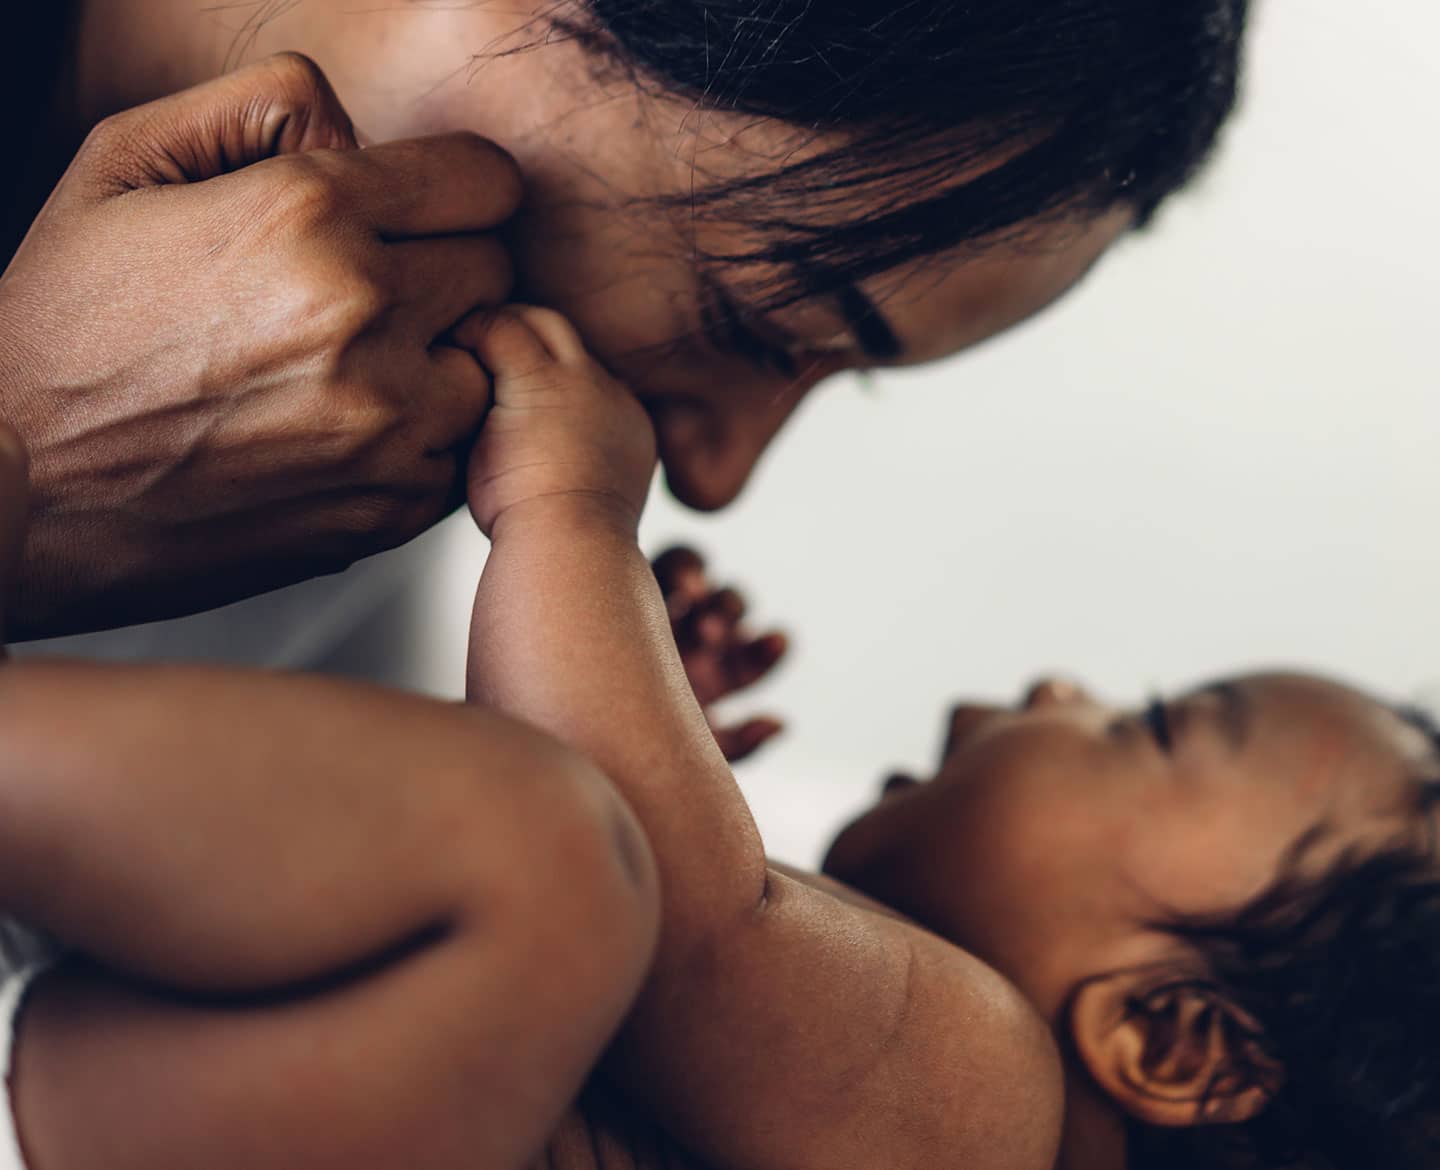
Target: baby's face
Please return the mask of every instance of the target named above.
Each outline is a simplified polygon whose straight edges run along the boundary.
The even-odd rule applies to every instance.
[[[1279,674],[1236,678],[1136,712],[1110,708],[1069,684],[1040,683],[1018,708],[957,707],[952,716],[938,776],[927,783],[893,781],[879,804],[840,835],[826,860],[825,871],[914,917],[995,965],[1047,1012],[1058,1013],[1069,990],[1091,974],[1163,959],[1176,944],[1155,925],[1176,916],[1224,913],[1240,907],[1276,878],[1292,848],[1315,829],[1327,830],[1309,860],[1320,865],[1345,848],[1379,843],[1419,827],[1416,779],[1440,772],[1429,738],[1388,709],[1355,690],[1314,678]]]

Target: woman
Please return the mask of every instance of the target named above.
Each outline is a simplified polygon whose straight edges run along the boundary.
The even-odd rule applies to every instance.
[[[734,499],[772,437],[822,378],[849,367],[931,360],[991,336],[1061,296],[1121,233],[1145,219],[1202,161],[1234,99],[1244,0],[1195,0],[1162,8],[1132,0],[1008,4],[999,15],[967,5],[942,7],[610,1],[363,10],[329,0],[198,10],[186,1],[114,0],[79,7],[69,38],[50,55],[67,80],[57,100],[71,140],[103,116],[215,76],[239,59],[286,48],[310,54],[331,77],[363,140],[380,141],[459,128],[481,132],[512,151],[528,184],[525,211],[505,229],[522,295],[560,308],[649,409],[672,490],[689,505],[715,509]],[[143,597],[109,620],[174,613],[292,580],[403,539],[443,511],[442,476],[413,473],[431,449],[396,453],[393,434],[414,432],[412,416],[363,404],[387,425],[365,435],[386,466],[365,488],[388,507],[313,511],[312,521],[259,539],[262,492],[228,488],[229,530],[194,549],[198,507],[186,491],[166,491],[163,510],[136,491],[141,551],[110,547],[108,522],[80,549],[50,554],[45,606],[20,604],[20,634],[74,629],[97,594]],[[37,533],[61,513],[93,519],[103,474],[68,492],[53,457],[84,429],[59,410],[47,420],[50,433],[27,434],[38,492]],[[86,467],[140,465],[143,482],[180,483],[216,462],[205,451],[117,453],[102,438],[90,445]],[[275,482],[326,481],[323,467],[364,462],[350,450],[304,441],[269,445],[262,460]],[[290,396],[295,439],[331,438],[302,404],[317,379],[291,371],[277,381]],[[239,313],[214,328],[243,353],[256,331]],[[77,578],[98,582],[89,596],[65,608],[56,599]],[[504,199],[447,230],[488,228]],[[493,273],[499,261],[469,256],[436,264]],[[45,268],[37,260],[27,300],[45,302]],[[479,304],[506,284],[491,275],[470,291]],[[173,398],[208,403],[180,376]],[[246,465],[243,436],[225,454]],[[236,570],[257,560],[273,567],[264,575]],[[59,394],[31,391],[50,407]]]

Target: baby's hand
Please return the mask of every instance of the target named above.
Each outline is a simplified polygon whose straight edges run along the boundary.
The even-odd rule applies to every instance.
[[[494,400],[470,460],[468,479],[469,505],[482,531],[491,536],[502,515],[519,504],[541,499],[584,500],[618,508],[631,524],[639,521],[657,458],[654,435],[648,417],[634,396],[590,357],[572,326],[555,311],[510,305],[504,309],[473,314],[453,331],[456,343],[471,350],[494,379]]]
[[[765,678],[785,653],[787,642],[778,631],[756,636],[742,624],[746,606],[743,597],[732,588],[716,588],[707,577],[704,562],[694,550],[678,546],[663,553],[653,564],[686,674],[725,758],[733,762],[748,756],[783,729],[783,724],[771,717],[754,718],[738,724],[719,726],[714,719],[711,705]]]

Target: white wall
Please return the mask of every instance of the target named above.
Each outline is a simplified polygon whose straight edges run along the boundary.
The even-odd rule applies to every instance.
[[[1437,161],[1440,7],[1429,0],[1267,2],[1258,4],[1245,103],[1209,176],[1165,211],[1153,231],[1124,245],[1076,296],[1025,329],[945,365],[882,377],[869,391],[846,381],[824,389],[775,449],[740,505],[719,518],[697,518],[658,498],[646,521],[647,544],[691,540],[752,594],[760,615],[791,630],[797,645],[782,674],[747,704],[789,718],[790,733],[741,774],[776,855],[810,861],[844,813],[866,802],[887,765],[931,766],[944,705],[965,694],[1011,698],[1037,672],[1063,668],[1120,698],[1255,664],[1307,664],[1405,695],[1440,680],[1440,391],[1434,347],[1440,339],[1440,165]],[[421,684],[453,691],[480,545],[462,523],[447,534],[453,569],[432,583],[413,635],[426,641]]]

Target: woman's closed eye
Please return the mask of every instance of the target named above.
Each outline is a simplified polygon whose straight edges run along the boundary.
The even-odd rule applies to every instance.
[[[702,288],[699,304],[701,329],[711,348],[724,355],[737,356],[762,372],[792,379],[802,376],[821,363],[837,361],[837,354],[849,353],[850,346],[823,345],[809,342],[797,336],[765,315],[743,307],[718,285],[709,284]]]

